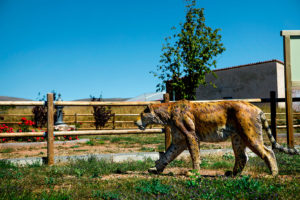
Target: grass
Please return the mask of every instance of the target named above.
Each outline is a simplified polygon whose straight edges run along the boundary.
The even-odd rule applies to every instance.
[[[12,148],[2,148],[4,149],[0,149],[0,153],[10,153],[14,152],[14,149]]]
[[[143,172],[154,165],[154,161],[151,160],[117,163],[105,160],[98,160],[91,158],[86,161],[82,160],[74,161],[66,165],[44,166],[37,163],[20,167],[12,164],[6,161],[0,161],[0,199],[300,199],[300,185],[299,172],[300,156],[289,156],[282,154],[277,154],[277,159],[279,164],[280,174],[288,176],[288,178],[279,177],[270,179],[266,178],[252,177],[245,175],[234,178],[222,177],[208,177],[202,176],[197,173],[190,177],[185,177],[173,175],[151,175]],[[201,167],[207,169],[224,169],[231,168],[234,160],[230,154],[226,154],[222,156],[203,157]],[[258,174],[266,170],[261,164],[261,159],[254,158],[250,158],[246,171],[250,169]],[[175,160],[168,167],[191,167],[190,160]],[[134,171],[136,175],[132,176],[127,176],[128,171]],[[214,163],[224,161],[220,166]],[[118,175],[122,175],[127,178],[119,178]]]

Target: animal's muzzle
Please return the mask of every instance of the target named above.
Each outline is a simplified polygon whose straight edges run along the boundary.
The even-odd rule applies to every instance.
[[[145,127],[143,125],[141,120],[137,120],[137,122],[136,120],[134,124],[137,125],[140,130],[145,130]]]

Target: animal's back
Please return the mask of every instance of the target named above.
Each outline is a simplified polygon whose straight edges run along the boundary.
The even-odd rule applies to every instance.
[[[259,108],[249,103],[240,101],[221,101],[219,102],[210,102],[206,103],[192,102],[189,103],[189,111],[194,118],[195,129],[196,133],[201,141],[214,142],[218,142],[223,141],[227,139],[234,134],[238,134],[238,127],[243,126],[256,126],[250,123],[257,123],[252,119],[257,119],[258,114],[261,112]],[[244,121],[248,121],[248,124],[240,124],[241,121],[240,118],[244,118],[243,122]]]

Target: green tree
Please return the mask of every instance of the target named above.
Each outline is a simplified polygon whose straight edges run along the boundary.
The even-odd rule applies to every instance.
[[[162,54],[160,57],[160,63],[157,67],[157,72],[151,72],[156,77],[162,81],[156,86],[158,91],[162,91],[166,89],[167,82],[176,94],[176,100],[185,99],[194,100],[196,97],[196,89],[201,84],[206,85],[207,83],[205,76],[206,74],[211,73],[216,76],[211,70],[212,67],[216,68],[216,61],[214,58],[226,50],[221,42],[221,36],[219,33],[220,29],[213,29],[205,25],[204,8],[196,8],[196,0],[187,0],[185,22],[180,24],[180,32],[176,33],[172,36],[165,38],[165,43],[162,48]],[[174,31],[177,28],[173,27]]]

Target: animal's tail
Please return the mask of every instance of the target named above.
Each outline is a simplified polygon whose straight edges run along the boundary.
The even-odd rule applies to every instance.
[[[277,149],[281,152],[283,152],[287,154],[294,155],[300,155],[300,153],[297,149],[293,148],[293,149],[283,147],[282,145],[278,144],[273,136],[264,113],[262,112],[261,111],[260,116],[262,123],[262,125],[266,132],[271,143],[272,143],[272,147],[273,149]]]

